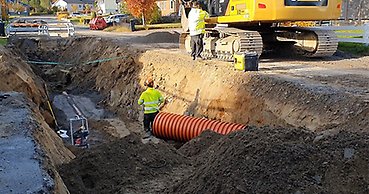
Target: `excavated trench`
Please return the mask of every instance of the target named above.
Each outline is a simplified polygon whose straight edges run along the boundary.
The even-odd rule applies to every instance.
[[[339,191],[366,192],[369,180],[368,165],[362,165],[369,161],[366,143],[369,139],[366,135],[358,135],[356,131],[364,131],[368,129],[368,103],[334,88],[310,84],[281,75],[275,75],[258,72],[247,73],[235,71],[228,63],[216,61],[194,61],[177,49],[157,49],[147,50],[120,42],[97,38],[48,39],[42,38],[11,40],[13,51],[19,53],[23,59],[32,64],[32,69],[48,84],[58,121],[63,128],[68,128],[67,120],[72,114],[67,113],[62,92],[65,91],[72,95],[77,104],[88,118],[91,125],[91,148],[86,150],[76,149],[68,146],[77,157],[70,162],[59,165],[58,170],[70,193],[253,193],[257,192],[298,193],[321,192],[335,193]],[[141,129],[142,112],[136,100],[144,89],[143,82],[148,75],[154,77],[157,87],[166,98],[165,106],[161,111],[243,124],[250,126],[247,130],[223,136],[207,131],[199,137],[185,144],[178,150],[163,140],[157,140],[143,144],[140,137]],[[353,179],[339,178],[344,174]],[[49,62],[57,62],[56,66]]]

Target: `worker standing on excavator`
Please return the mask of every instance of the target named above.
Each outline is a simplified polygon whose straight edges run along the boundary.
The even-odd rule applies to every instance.
[[[188,18],[188,26],[191,38],[191,43],[190,41],[191,47],[191,55],[194,61],[197,58],[202,58],[201,54],[203,50],[203,39],[205,32],[205,18],[209,18],[209,14],[205,11],[200,8],[200,3],[196,1],[192,3],[192,8],[189,13]]]
[[[154,89],[154,82],[151,76],[146,80],[144,85],[148,87],[146,91],[145,91],[141,94],[139,99],[138,102],[139,105],[144,105],[144,119],[143,121],[145,134],[144,138],[149,138],[152,134],[152,125],[156,116],[158,113],[160,104],[163,103],[163,98],[161,94],[158,90]]]

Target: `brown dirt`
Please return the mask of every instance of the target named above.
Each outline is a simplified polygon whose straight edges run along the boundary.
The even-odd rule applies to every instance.
[[[252,193],[367,193],[368,175],[367,163],[368,159],[367,149],[368,135],[360,132],[368,132],[369,101],[368,84],[368,57],[354,59],[337,56],[331,58],[314,60],[291,58],[261,59],[259,72],[243,72],[235,71],[230,63],[213,60],[201,61],[192,61],[188,55],[175,49],[144,49],[128,45],[123,41],[98,38],[77,38],[69,39],[45,40],[41,39],[31,40],[36,47],[23,47],[25,40],[18,40],[15,45],[33,60],[57,61],[71,64],[54,68],[50,74],[54,75],[63,70],[68,70],[71,80],[60,80],[60,87],[64,90],[71,90],[76,93],[91,90],[98,91],[103,97],[102,103],[114,113],[121,117],[134,122],[141,121],[143,113],[137,103],[138,96],[144,90],[143,81],[148,75],[153,75],[158,89],[167,97],[164,111],[257,126],[222,137],[213,133],[207,132],[183,146],[178,152],[165,142],[143,144],[135,134],[125,137],[85,151],[69,164],[62,166],[61,171],[71,193]],[[88,61],[115,57],[123,57],[116,60],[91,64],[82,64]],[[97,120],[96,125],[104,129],[105,123]],[[140,129],[128,127],[132,132]]]
[[[14,56],[14,54],[9,50],[1,46],[0,47],[0,76],[0,82],[3,84],[0,84],[0,91],[14,91],[21,92],[27,95],[28,98],[32,100],[35,104],[39,106],[40,110],[44,115],[45,117],[50,118],[50,116],[47,111],[46,100],[47,99],[43,85],[44,82],[38,77],[34,74],[30,66],[26,63],[19,57]],[[51,120],[50,124],[53,122]]]
[[[172,172],[181,165],[187,162],[181,155],[177,154],[176,150],[164,143],[160,142],[157,144],[143,144],[140,137],[134,134],[128,136],[113,142],[102,145],[98,147],[87,150],[80,155],[73,161],[60,169],[62,176],[71,193],[157,193],[166,187],[177,175],[173,175]]]
[[[67,193],[68,191],[59,175],[58,171],[56,170],[56,166],[68,162],[74,158],[74,156],[69,150],[65,148],[62,142],[51,127],[47,123],[53,123],[53,119],[47,109],[46,102],[46,96],[43,85],[43,81],[38,77],[34,73],[28,64],[27,64],[8,49],[0,46],[1,57],[0,55],[0,91],[15,91],[23,93],[28,97],[29,101],[24,102],[23,106],[30,108],[32,114],[28,115],[33,123],[30,127],[34,140],[38,143],[42,156],[40,160],[47,172],[53,179],[55,182],[54,187],[51,191],[58,193]],[[16,117],[20,115],[6,115],[10,117]],[[28,123],[21,123],[22,127]],[[16,122],[13,126],[17,126]]]
[[[314,133],[307,130],[278,128],[274,129],[266,127],[262,128],[250,128],[246,130],[233,133],[221,138],[215,137],[215,143],[199,155],[194,156],[190,161],[196,161],[193,173],[171,188],[166,191],[169,193],[368,193],[369,169],[367,164],[369,159],[367,144],[369,140],[368,134],[359,134],[343,131],[335,135],[319,139]],[[206,139],[212,138],[206,135]]]
[[[198,155],[206,151],[210,146],[218,141],[223,135],[217,133],[210,130],[205,130],[207,131],[203,131],[200,136],[197,137],[186,143],[177,150],[182,154],[187,157],[193,157]]]

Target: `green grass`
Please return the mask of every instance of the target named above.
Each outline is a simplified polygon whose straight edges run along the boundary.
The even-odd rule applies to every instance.
[[[337,30],[336,33],[338,33],[337,37],[340,38],[361,38],[364,36],[362,36],[364,32],[363,30]],[[340,35],[340,33],[341,33],[345,34],[343,33],[357,34],[357,36],[352,36],[354,35],[348,36],[344,35]]]
[[[130,30],[128,26],[111,26],[107,28],[102,31],[111,32],[130,32]]]
[[[0,38],[0,45],[4,46],[5,45],[7,44],[8,39],[6,38]]]
[[[361,30],[336,30],[336,32],[341,33],[352,33],[361,34],[365,31]]]
[[[340,42],[338,45],[338,50],[340,50],[344,52],[350,53],[354,55],[361,56],[368,56],[369,54],[369,46],[364,45],[366,44],[358,43],[350,43]]]

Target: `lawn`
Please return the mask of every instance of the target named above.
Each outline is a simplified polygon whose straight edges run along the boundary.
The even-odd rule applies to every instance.
[[[369,46],[364,45],[366,44],[358,43],[352,43],[340,42],[338,45],[338,50],[339,50],[359,56],[368,56],[369,54]]]
[[[4,46],[5,45],[7,44],[8,39],[6,38],[0,38],[0,45]]]
[[[338,38],[362,38],[364,33],[364,31],[362,30],[337,30],[335,31],[336,33]],[[349,35],[344,35],[347,34]]]

